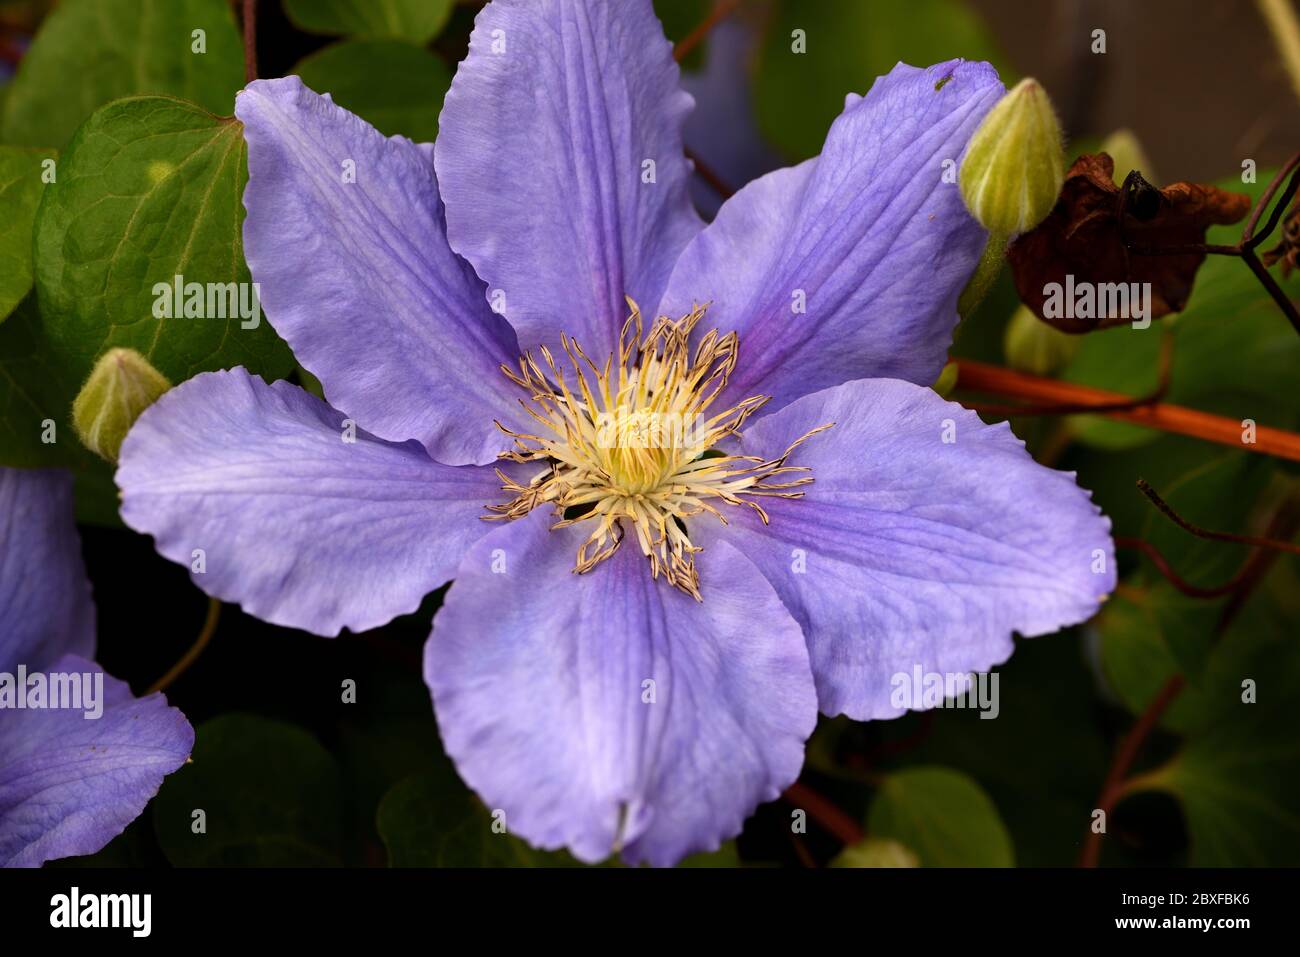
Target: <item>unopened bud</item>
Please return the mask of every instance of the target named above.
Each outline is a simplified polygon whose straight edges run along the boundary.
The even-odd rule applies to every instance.
[[[128,348],[113,348],[101,356],[73,404],[73,424],[82,442],[92,451],[111,462],[116,462],[121,445],[131,427],[142,412],[172,386],[170,382],[136,351]]]
[[[891,839],[875,838],[868,838],[857,844],[847,847],[835,858],[831,861],[831,866],[838,868],[914,868],[919,866],[919,860],[916,854],[903,845]]]
[[[1063,184],[1065,167],[1061,130],[1050,101],[1042,87],[1033,78],[1025,78],[992,108],[974,133],[961,166],[959,184],[964,201],[975,219],[994,235],[1011,236],[1031,230],[1048,216],[1055,204]]]
[[[1013,315],[1006,328],[1004,339],[1004,351],[1007,364],[1015,370],[1042,376],[1050,376],[1066,366],[1073,358],[1082,343],[1082,336],[1062,332],[1037,317],[1029,307],[1021,305]]]
[[[1159,181],[1145,152],[1135,134],[1124,127],[1116,131],[1106,138],[1099,150],[1110,155],[1113,161],[1113,181],[1118,185],[1123,183],[1129,172],[1138,170],[1148,182],[1155,183]]]
[[[958,364],[954,361],[949,361],[945,366],[936,380],[931,387],[940,397],[947,398],[955,388],[958,380]]]

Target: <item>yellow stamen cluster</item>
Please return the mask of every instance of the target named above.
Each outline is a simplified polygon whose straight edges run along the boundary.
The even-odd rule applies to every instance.
[[[621,332],[617,365],[611,355],[599,369],[570,336],[560,338],[572,374],[568,376],[545,346],[539,364],[530,353],[521,358],[518,370],[502,367],[507,376],[529,395],[520,405],[540,427],[537,434],[518,433],[496,423],[513,441],[513,448],[500,456],[516,463],[545,462],[548,468],[522,486],[498,470],[504,490],[516,495],[509,503],[489,507],[495,519],[517,519],[543,504],[552,504],[559,519],[553,529],[591,522],[594,529],[578,549],[575,572],[585,573],[613,554],[622,542],[625,524],[632,529],[656,579],[662,573],[670,584],[701,600],[699,581],[686,519],[706,512],[727,523],[713,501],[753,508],[766,524],[769,516],[753,497],[801,498],[804,492],[790,491],[813,481],[810,475],[774,482],[777,477],[809,470],[784,464],[791,451],[826,425],[804,435],[775,460],[727,454],[717,448],[769,399],[755,395],[716,415],[708,413],[736,365],[738,336],[710,331],[691,350],[690,336],[707,308],[699,306],[682,319],[657,318],[644,339],[640,311],[629,298],[630,315]]]

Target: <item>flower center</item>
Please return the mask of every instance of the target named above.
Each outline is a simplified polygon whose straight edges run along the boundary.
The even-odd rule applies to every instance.
[[[549,502],[559,518],[552,529],[590,523],[592,531],[579,548],[574,572],[585,573],[615,552],[630,528],[655,577],[663,574],[669,583],[702,601],[693,555],[701,549],[690,541],[687,519],[706,512],[727,524],[719,505],[751,507],[766,525],[769,516],[755,499],[765,496],[797,499],[805,493],[792,490],[814,481],[807,469],[785,464],[793,449],[828,424],[805,434],[776,459],[730,454],[720,448],[769,397],[752,396],[721,412],[711,412],[737,362],[737,334],[706,333],[692,350],[689,338],[707,309],[699,305],[682,319],[658,318],[644,337],[639,309],[629,298],[630,315],[621,332],[617,364],[611,355],[599,369],[570,336],[560,336],[571,376],[543,345],[540,365],[529,353],[520,359],[518,371],[503,366],[504,373],[528,395],[520,404],[540,427],[536,434],[518,433],[496,423],[514,442],[501,458],[520,463],[543,462],[548,466],[525,487],[498,470],[506,491],[516,495],[510,502],[489,507],[492,519],[516,519]]]

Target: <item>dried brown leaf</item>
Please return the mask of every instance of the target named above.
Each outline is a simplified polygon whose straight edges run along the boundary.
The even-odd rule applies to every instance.
[[[1168,254],[1145,254],[1138,251],[1203,244],[1209,226],[1236,223],[1251,209],[1249,197],[1202,184],[1176,183],[1159,190],[1134,173],[1120,187],[1112,181],[1113,162],[1109,154],[1081,155],[1068,172],[1057,204],[1043,224],[1014,241],[1007,253],[1020,297],[1038,316],[1062,331],[1080,333],[1130,321],[1130,316],[1110,315],[1094,318],[1043,316],[1050,283],[1065,286],[1070,275],[1076,288],[1083,284],[1150,283],[1151,319],[1182,310],[1188,301],[1196,273],[1207,254],[1197,250]]]

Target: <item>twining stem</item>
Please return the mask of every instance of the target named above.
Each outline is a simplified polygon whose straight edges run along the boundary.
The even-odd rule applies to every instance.
[[[1225,606],[1216,625],[1216,636],[1225,633],[1250,597],[1254,590],[1281,556],[1282,552],[1274,548],[1261,547],[1255,549],[1244,564],[1241,584],[1232,594]],[[1288,541],[1300,530],[1300,492],[1293,492],[1279,506],[1266,531],[1271,540]]]
[[[1194,585],[1180,576],[1160,551],[1153,545],[1145,540],[1120,536],[1116,536],[1114,541],[1117,548],[1125,548],[1140,551],[1148,558],[1164,578],[1181,593],[1190,597],[1208,599],[1222,597],[1235,591],[1241,584],[1252,567],[1248,561],[1232,577],[1221,585],[1208,587]]]
[[[702,21],[684,38],[675,47],[673,53],[674,59],[679,62],[689,55],[707,36],[717,24],[732,14],[740,6],[740,0],[718,0],[708,16]]]
[[[673,56],[678,63],[692,52],[722,20],[731,15],[740,6],[740,0],[717,0],[709,15],[703,20],[684,38],[674,47]],[[729,199],[735,191],[724,181],[690,149],[685,148],[686,158],[692,162],[696,174],[723,199]]]
[[[935,727],[937,714],[936,710],[927,710],[919,714],[920,723],[918,728],[904,738],[883,742],[866,755],[860,757],[856,765],[858,770],[866,771],[882,760],[904,754],[925,743],[931,736]]]
[[[1104,812],[1107,820],[1118,802],[1132,785],[1128,774],[1148,736],[1185,686],[1185,679],[1180,673],[1167,680],[1119,745],[1095,806]],[[1231,581],[1231,596],[1216,626],[1216,638],[1223,635],[1282,552],[1274,548],[1257,546]],[[1266,542],[1288,541],[1300,528],[1300,495],[1293,493],[1287,497],[1277,509],[1269,523]],[[1100,858],[1102,835],[1090,829],[1080,856],[1079,867],[1096,867]]]
[[[689,148],[685,148],[684,153],[694,166],[694,172],[712,189],[723,199],[728,199],[734,194],[734,190],[730,187],[693,151]]]
[[[1257,6],[1278,48],[1284,66],[1291,80],[1294,92],[1300,99],[1300,24],[1291,5],[1291,0],[1257,0]]]
[[[1104,813],[1103,821],[1108,821],[1115,806],[1125,791],[1128,772],[1150,733],[1186,684],[1182,674],[1176,674],[1167,681],[1120,743],[1100,793],[1096,807]],[[1102,833],[1090,829],[1079,860],[1080,867],[1097,867],[1100,855]]]
[[[789,836],[792,847],[802,866],[809,869],[816,868],[816,863],[811,854],[799,836],[792,833]]]
[[[257,78],[256,27],[256,0],[242,0],[242,24],[246,82],[250,83]]]
[[[1148,403],[1143,399],[1082,385],[1054,380],[971,360],[958,359],[958,388],[1037,403],[1052,403],[1060,411],[1095,414],[1167,432],[1185,435],[1244,450],[1300,461],[1300,434],[1256,425],[1254,444],[1243,441],[1244,428],[1240,422],[1185,407],[1164,403]],[[1015,408],[999,409],[1000,414],[1016,414]]]
[[[1237,247],[1229,247],[1226,254],[1233,254],[1239,249],[1253,250],[1263,243],[1276,227],[1300,186],[1296,171],[1300,169],[1300,152],[1293,155],[1274,177],[1260,197],[1242,234],[1242,239]],[[1263,213],[1271,207],[1271,213],[1262,230],[1258,228]],[[1286,184],[1278,201],[1273,204],[1273,199],[1284,180]]]
[[[800,782],[796,782],[786,789],[782,797],[794,807],[805,810],[812,819],[847,846],[858,844],[865,838],[865,832],[856,820],[841,810],[832,803]]]
[[[1300,554],[1300,545],[1286,541],[1208,530],[1192,523],[1181,516],[1143,479],[1139,478],[1136,485],[1159,511],[1182,529],[1197,537]]]
[[[202,652],[214,635],[219,621],[221,604],[217,599],[213,598],[209,601],[204,623],[196,640],[180,659],[145,692],[149,694],[166,689],[189,668]]]
[[[1296,331],[1300,334],[1300,312],[1260,259],[1256,250],[1272,232],[1289,207],[1300,186],[1300,153],[1296,153],[1277,173],[1256,203],[1238,245],[1194,243],[1152,247],[1126,243],[1129,254],[1143,256],[1196,254],[1233,256],[1239,258],[1248,266]],[[1272,211],[1263,229],[1257,230],[1262,214],[1271,207]],[[1275,204],[1273,199],[1284,181],[1286,185]]]
[[[1010,405],[988,405],[981,403],[966,403],[967,407],[982,413],[995,416],[1053,416],[1085,413],[1098,414],[1109,411],[1125,411],[1156,404],[1166,395],[1170,387],[1172,374],[1174,336],[1167,325],[1161,331],[1157,384],[1152,391],[1143,396],[1104,403],[1051,403],[1039,405],[1016,404]]]

